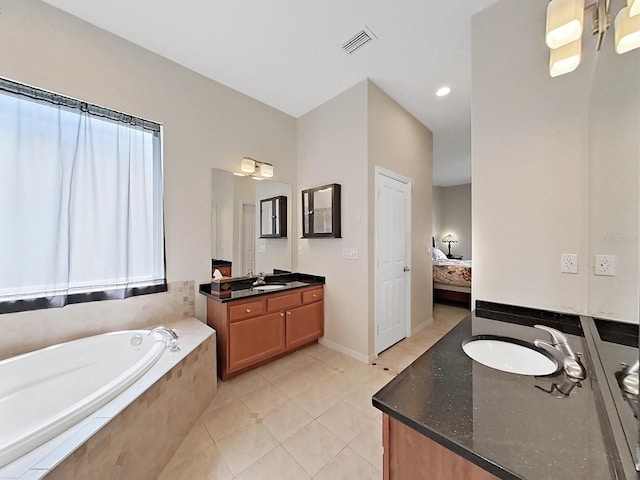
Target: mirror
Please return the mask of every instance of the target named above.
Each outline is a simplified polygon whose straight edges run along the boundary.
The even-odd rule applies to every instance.
[[[640,254],[638,241],[640,210],[640,88],[640,51],[634,51],[621,55],[614,53],[613,29],[610,29],[596,60],[589,98],[588,139],[589,169],[588,174],[589,210],[588,261],[583,264],[588,271],[588,313],[594,317],[638,324],[639,319],[639,276]],[[638,397],[634,396],[629,402],[616,402],[617,415],[621,422],[631,456],[638,466],[640,459],[638,455],[639,437],[638,419],[634,415],[633,407]],[[616,358],[610,369],[621,369],[619,354],[622,347],[617,346],[610,355],[604,342],[600,356],[603,362]],[[612,0],[611,12],[618,12],[625,4],[620,0]],[[627,347],[629,358],[638,358],[637,345]],[[611,381],[612,390],[618,389]]]
[[[302,191],[303,238],[310,238],[319,237],[336,238],[341,238],[341,186],[338,184],[331,184]]]
[[[239,176],[227,171],[212,168],[211,193],[211,254],[214,264],[230,266],[231,276],[237,277],[246,275],[248,271],[269,273],[276,269],[291,271],[292,267],[291,240],[286,237],[286,232],[291,230],[291,201],[292,189],[291,185],[269,180],[259,181],[247,176]],[[272,235],[261,236],[262,214],[260,210],[264,199],[271,199],[269,216],[273,216],[275,199],[279,199],[275,208],[282,208],[282,222],[275,228],[272,223]],[[273,237],[277,232],[281,232],[281,236]]]
[[[260,201],[260,238],[287,238],[287,198],[284,196],[278,196],[276,197],[264,199]]]

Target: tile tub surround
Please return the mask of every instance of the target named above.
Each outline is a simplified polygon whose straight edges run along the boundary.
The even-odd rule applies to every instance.
[[[194,317],[195,311],[195,281],[185,281],[169,282],[167,292],[137,296],[121,300],[108,300],[68,305],[62,308],[55,308],[0,315],[0,330],[4,333],[0,338],[0,359],[6,358],[38,349],[76,339],[119,330],[141,329],[154,325],[174,322],[178,320]]]
[[[581,332],[579,318],[568,316],[557,318],[541,315],[530,317],[515,315],[513,324],[507,321],[508,315],[502,312],[500,320],[482,317],[476,310],[373,397],[374,406],[401,422],[502,479],[553,479],[587,478],[591,480],[615,478],[615,457],[602,413],[602,399],[584,337],[575,334]],[[557,398],[540,389],[550,390],[553,383],[561,383],[564,373],[543,377],[516,375],[495,370],[473,361],[462,352],[461,342],[472,335],[489,334],[520,338],[531,342],[537,338],[549,339],[546,333],[531,326],[540,322],[565,332],[575,351],[580,352],[589,377],[566,398]]]
[[[181,350],[177,352],[166,352],[156,365],[136,383],[104,407],[62,434],[1,469],[0,479],[37,478],[65,479],[111,478],[128,479],[155,479],[216,392],[216,365],[215,332],[197,319],[193,318],[168,324],[179,333]]]

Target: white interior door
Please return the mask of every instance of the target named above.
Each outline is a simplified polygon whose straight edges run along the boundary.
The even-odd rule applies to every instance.
[[[243,231],[242,244],[242,265],[243,271],[241,272],[234,273],[234,275],[239,276],[245,275],[249,270],[253,271],[255,268],[255,205],[251,204],[243,204],[243,209],[242,214],[243,222],[242,233]]]
[[[375,183],[376,187],[375,212],[375,252],[376,256],[375,275],[375,351],[376,355],[406,337],[410,335],[410,289],[411,283],[410,264],[411,228],[411,180],[383,169],[376,167]]]

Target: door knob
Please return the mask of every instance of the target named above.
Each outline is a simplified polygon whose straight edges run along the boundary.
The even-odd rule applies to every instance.
[[[406,265],[403,269],[404,272],[407,272],[411,270],[411,268],[407,266]]]

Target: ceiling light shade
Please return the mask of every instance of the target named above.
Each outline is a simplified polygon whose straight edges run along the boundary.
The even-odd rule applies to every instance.
[[[451,90],[450,87],[446,86],[443,86],[436,91],[436,95],[439,97],[441,97],[445,96],[449,94]]]
[[[241,169],[243,172],[250,173],[254,173],[255,171],[255,162],[254,160],[247,157],[244,157],[241,163]]]
[[[623,54],[639,47],[640,47],[640,14],[632,17],[629,14],[630,10],[629,7],[625,7],[616,15],[614,24],[615,34],[615,51],[619,54]],[[636,4],[640,1],[636,0]]]
[[[547,9],[546,28],[546,43],[550,49],[555,49],[564,46],[578,40],[581,36],[583,31],[585,0],[552,0],[548,5]]]
[[[273,177],[273,165],[264,163],[260,165],[260,176],[265,177],[269,178]]]
[[[640,0],[628,0],[629,14],[630,17],[636,17],[634,16],[640,15]]]
[[[574,71],[580,63],[581,59],[581,39],[578,40],[562,47],[550,50],[550,58],[549,71],[551,77],[555,77]]]

